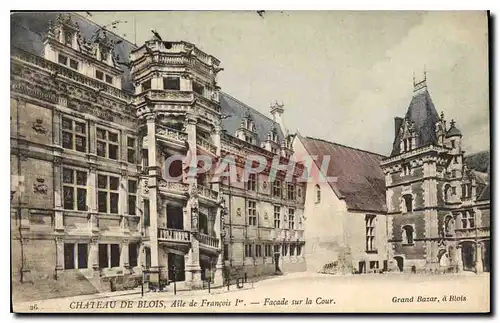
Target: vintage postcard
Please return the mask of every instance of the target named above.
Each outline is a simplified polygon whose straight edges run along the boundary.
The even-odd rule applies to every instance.
[[[488,12],[344,11],[259,11],[83,12],[11,12],[10,142],[11,266],[12,311],[18,313],[167,313],[184,312],[263,313],[280,312],[303,313],[490,313],[490,128]]]

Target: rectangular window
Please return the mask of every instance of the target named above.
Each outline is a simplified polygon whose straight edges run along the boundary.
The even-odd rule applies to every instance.
[[[294,244],[290,244],[290,256],[295,256],[295,251],[296,245]]]
[[[375,222],[376,216],[374,215],[366,215],[365,220],[365,245],[366,251],[376,251],[375,238]]]
[[[65,167],[63,167],[63,198],[64,202],[63,208],[69,210],[73,210],[86,211],[87,209],[86,197],[87,189],[87,174],[85,171],[81,171]]]
[[[128,214],[131,215],[136,215],[136,211],[137,193],[137,181],[135,180],[129,180],[128,183]]]
[[[249,175],[247,185],[247,190],[252,191],[256,191],[257,184],[256,175],[257,174],[252,173],[250,174]]]
[[[87,131],[86,122],[80,122],[64,117],[62,119],[62,144],[63,148],[75,150],[81,152],[86,152]]]
[[[265,257],[271,257],[272,255],[272,248],[271,244],[265,244]]]
[[[192,85],[193,87],[193,91],[200,95],[203,95],[204,93],[204,89],[203,85],[200,84],[200,83],[193,81]]]
[[[298,244],[297,247],[297,251],[296,249],[297,253],[296,251],[297,256],[300,256],[301,254],[302,249],[302,245]]]
[[[131,137],[127,137],[127,161],[130,163],[136,163],[136,142],[135,138]]]
[[[60,54],[58,54],[58,63],[62,64],[63,65],[67,65],[68,59],[68,57],[64,55]]]
[[[148,80],[142,83],[142,90],[143,92],[151,89],[151,80]]]
[[[96,70],[95,74],[97,79],[102,80],[104,79],[104,73],[98,70]]]
[[[288,246],[287,244],[283,244],[282,248],[282,252],[283,256],[287,256],[288,254]]]
[[[106,83],[112,84],[113,82],[113,77],[109,75],[108,76],[106,73],[105,78]]]
[[[142,165],[145,171],[148,166],[149,166],[149,162],[148,149],[143,149],[142,152]]]
[[[273,197],[280,198],[282,198],[282,185],[281,180],[275,180],[273,183]]]
[[[455,140],[451,140],[451,147],[454,148],[456,147]]]
[[[255,256],[258,257],[262,257],[262,245],[258,244],[256,245],[255,246]]]
[[[281,212],[280,206],[274,206],[274,227],[275,229],[279,229],[280,227],[280,221],[281,217],[280,210]]]
[[[274,253],[279,253],[280,251],[280,245],[274,245]]]
[[[118,134],[102,128],[96,128],[97,144],[97,156],[104,157],[116,160],[118,159],[118,149],[119,143]]]
[[[78,70],[79,63],[78,62],[78,61],[71,59],[70,60],[70,68],[77,70]]]
[[[252,254],[252,245],[250,244],[245,244],[244,248],[245,250],[245,257],[250,257],[254,256]]]
[[[295,200],[296,198],[296,194],[295,185],[293,184],[287,184],[287,194],[288,200]]]
[[[247,135],[245,135],[245,141],[251,144],[253,144],[253,138],[251,136]]]
[[[180,90],[180,79],[175,77],[166,77],[164,78],[163,79],[163,88],[166,90]]]
[[[107,268],[109,267],[108,250],[108,245],[106,244],[99,244],[99,268]]]
[[[257,225],[256,206],[256,202],[254,201],[249,201],[247,202],[248,206],[248,224],[252,226],[256,226]]]
[[[144,225],[145,227],[149,227],[150,225],[150,216],[149,199],[145,199],[143,200],[144,204]]]
[[[138,263],[138,255],[139,245],[136,243],[130,243],[128,247],[129,247],[129,266],[132,267],[137,267]]]
[[[75,269],[75,256],[74,251],[75,244],[73,243],[64,243],[64,269]]]
[[[118,214],[119,192],[119,177],[98,174],[98,212],[106,213]]]
[[[111,268],[120,266],[120,248],[119,244],[111,244],[110,247],[110,253],[111,257],[110,258]]]
[[[292,208],[289,208],[289,228],[290,230],[294,230],[295,228],[295,216],[294,211],[296,211]]]
[[[273,154],[277,154],[277,148],[273,147],[271,147],[271,151]]]
[[[78,257],[78,268],[80,269],[87,268],[88,266],[87,260],[88,258],[88,244],[84,243],[80,243],[79,245],[78,243],[78,251],[77,249]]]

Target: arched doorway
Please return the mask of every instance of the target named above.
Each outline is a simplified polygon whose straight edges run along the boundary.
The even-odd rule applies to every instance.
[[[473,242],[463,242],[462,245],[462,255],[463,269],[466,271],[475,271],[475,246]]]
[[[403,257],[399,256],[395,256],[394,258],[395,262],[396,260],[397,266],[400,272],[403,272],[404,264],[404,262]]]

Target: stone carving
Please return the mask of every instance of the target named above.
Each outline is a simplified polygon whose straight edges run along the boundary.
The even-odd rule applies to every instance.
[[[268,213],[266,210],[264,214],[264,219],[266,219],[267,221],[268,217]]]
[[[237,216],[241,216],[241,209],[239,208],[237,208],[237,213],[236,211]]]
[[[43,119],[37,118],[35,122],[32,125],[32,129],[36,132],[40,134],[45,134],[47,133],[47,129],[43,126]]]
[[[144,182],[144,193],[147,193],[145,194],[149,193],[148,180],[149,179],[145,179]]]
[[[453,235],[455,228],[455,221],[453,217],[449,217],[445,227],[446,229],[445,231],[447,236],[448,234],[449,236]]]
[[[267,189],[268,185],[268,183],[269,182],[265,181],[263,183],[263,188],[266,189]]]
[[[45,195],[46,195],[48,190],[48,186],[45,183],[45,179],[43,178],[37,178],[36,181],[37,182],[33,184],[33,187],[34,193]]]

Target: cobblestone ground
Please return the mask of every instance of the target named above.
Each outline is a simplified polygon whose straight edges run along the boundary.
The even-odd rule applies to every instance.
[[[230,290],[225,289],[213,289],[209,295],[208,290],[183,291],[174,296],[172,288],[165,292],[140,294],[140,290],[124,293],[110,293],[14,304],[14,310],[24,312],[107,312],[111,311],[120,312],[195,312],[199,311],[210,312],[339,312],[406,312],[410,311],[425,312],[488,312],[490,308],[490,274],[477,275],[470,273],[451,275],[418,275],[392,274],[337,276],[308,273],[297,273],[274,277],[253,283],[247,283],[241,290],[232,285]]]

